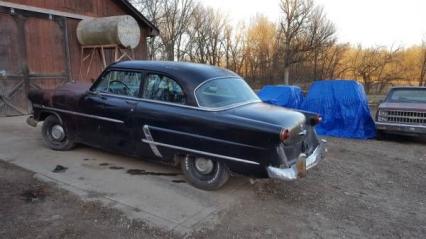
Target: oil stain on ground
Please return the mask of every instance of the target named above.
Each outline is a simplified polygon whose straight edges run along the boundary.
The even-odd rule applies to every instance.
[[[166,173],[154,172],[150,172],[145,170],[139,169],[131,169],[127,170],[127,173],[131,175],[144,175],[161,176],[177,176],[181,174],[177,173]]]
[[[186,181],[184,180],[172,180],[173,183],[186,183]]]
[[[124,167],[116,166],[112,166],[108,168],[114,170],[119,170],[124,169]]]
[[[61,173],[65,172],[68,168],[61,165],[57,165],[52,171],[54,173]]]
[[[46,189],[41,187],[37,187],[37,188],[30,189],[25,191],[21,194],[22,199],[27,202],[29,203],[30,202],[40,201],[45,199],[47,192],[46,194]]]

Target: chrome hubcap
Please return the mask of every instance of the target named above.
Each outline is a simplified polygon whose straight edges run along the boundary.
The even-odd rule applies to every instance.
[[[55,140],[60,141],[64,139],[65,135],[65,133],[63,127],[60,125],[54,125],[51,129],[51,135]]]
[[[195,166],[197,170],[198,171],[203,174],[208,174],[212,172],[214,167],[213,161],[208,159],[202,158],[196,158],[195,161]]]

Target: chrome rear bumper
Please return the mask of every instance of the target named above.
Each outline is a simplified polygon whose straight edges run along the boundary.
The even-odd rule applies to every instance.
[[[316,166],[321,160],[325,158],[326,148],[326,140],[321,140],[320,144],[316,148],[311,155],[307,156],[304,154],[299,155],[297,162],[288,168],[278,168],[270,166],[267,167],[268,176],[271,178],[277,179],[285,181],[292,181],[306,176],[308,170]]]

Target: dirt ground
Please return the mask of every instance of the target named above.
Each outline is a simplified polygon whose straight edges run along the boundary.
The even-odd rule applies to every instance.
[[[388,141],[366,141],[335,139],[329,138],[328,155],[327,160],[311,171],[307,178],[293,183],[272,182],[268,180],[264,180],[253,185],[253,194],[249,196],[232,211],[222,215],[221,226],[216,227],[213,234],[203,234],[210,238],[221,238],[221,234],[234,238],[426,238],[426,143],[422,140],[402,137],[396,141],[392,140]]]
[[[205,225],[204,229],[187,236],[191,238],[426,238],[426,141],[409,138],[402,138],[384,141],[363,141],[329,138],[327,159],[316,168],[311,170],[307,178],[296,182],[286,183],[267,180],[256,180],[249,188],[243,199],[232,210],[221,213],[217,226]],[[35,180],[32,173],[0,161],[0,238],[171,238],[178,237],[158,229],[149,227],[142,222],[128,219],[116,210],[107,208],[96,202],[83,202],[77,197],[54,186]]]
[[[4,162],[0,160],[0,238],[93,238],[166,238],[172,236],[158,229],[148,227],[145,223],[133,220],[130,220],[117,210],[109,209],[98,202],[81,201],[77,196],[60,189],[54,185],[51,185],[37,180],[33,177],[33,173]]]

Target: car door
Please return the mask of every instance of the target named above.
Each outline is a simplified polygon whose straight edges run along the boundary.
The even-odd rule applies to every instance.
[[[141,96],[142,100],[138,105],[136,109],[135,123],[137,126],[137,132],[139,132],[139,137],[137,149],[140,154],[154,157],[157,159],[163,160],[170,159],[174,150],[162,149],[160,153],[159,148],[152,144],[146,143],[146,140],[168,142],[168,140],[179,140],[179,139],[170,134],[157,131],[155,127],[162,128],[175,128],[171,125],[177,124],[183,127],[187,124],[185,114],[180,114],[178,110],[182,109],[179,105],[185,105],[185,95],[182,88],[175,80],[168,76],[159,73],[147,72],[146,73],[143,84]]]
[[[77,137],[78,137],[79,141],[89,145],[97,147],[101,147],[102,145],[100,134],[100,129],[101,123],[99,119],[101,116],[102,118],[104,99],[98,92],[90,91],[79,100],[78,109],[80,114],[75,116]]]
[[[103,77],[92,89],[100,107],[96,107],[100,117],[97,124],[99,137],[98,138],[104,148],[114,151],[118,151],[133,155],[135,152],[135,140],[134,121],[133,119],[136,107],[139,101],[141,84],[143,77],[143,72],[124,70],[110,70],[105,73]]]

